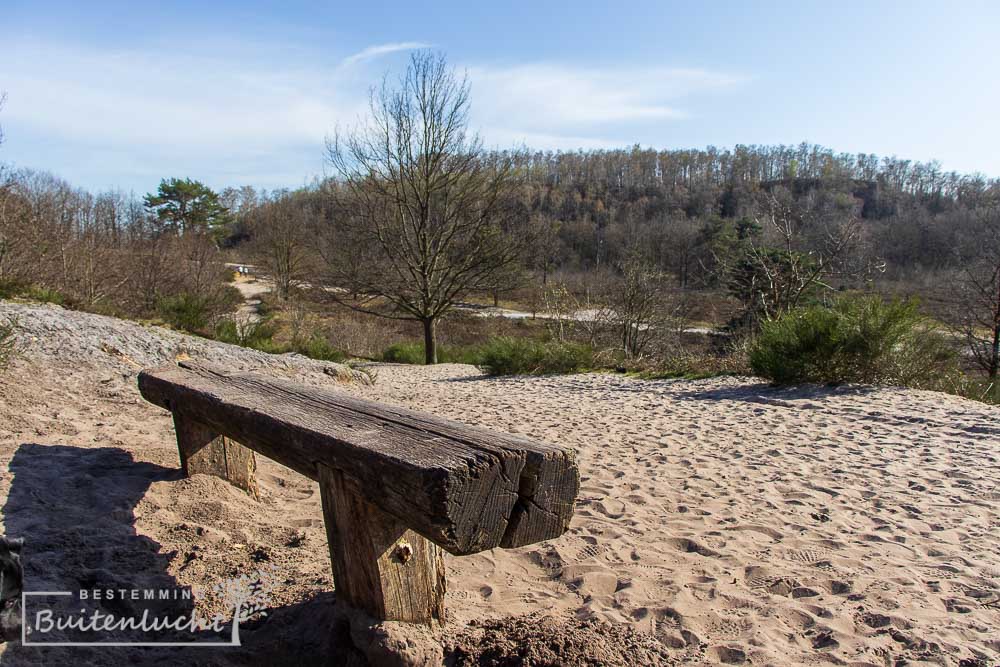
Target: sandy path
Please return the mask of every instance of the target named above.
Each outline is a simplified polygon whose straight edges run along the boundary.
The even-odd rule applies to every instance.
[[[940,394],[902,390],[817,389],[775,390],[746,380],[644,381],[613,375],[488,379],[467,366],[416,367],[380,365],[375,387],[339,384],[308,366],[307,381],[569,446],[578,450],[583,485],[570,533],[553,542],[448,560],[452,629],[478,618],[539,611],[605,619],[655,635],[677,661],[764,665],[994,665],[1000,655],[1000,409]],[[179,479],[169,417],[136,396],[133,366],[116,353],[83,349],[78,334],[63,343],[50,339],[0,378],[0,484],[6,532],[28,537],[28,589],[131,574],[196,586],[270,563],[286,577],[273,602],[294,611],[303,600],[332,589],[316,485],[262,459],[260,504],[213,478]],[[323,623],[293,623],[296,649]],[[85,363],[58,362],[59,345],[72,346]],[[8,651],[0,660],[27,665],[34,656]],[[294,372],[295,363],[283,361],[271,371]]]

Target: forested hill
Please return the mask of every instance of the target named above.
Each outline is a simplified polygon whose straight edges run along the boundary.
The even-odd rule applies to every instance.
[[[949,284],[950,273],[981,262],[1000,203],[1000,181],[942,171],[937,164],[839,153],[806,143],[797,147],[738,146],[734,149],[654,151],[641,148],[568,152],[519,152],[513,157],[517,181],[512,209],[534,239],[511,285],[545,285],[549,276],[620,274],[625,259],[639,252],[681,288],[715,288],[731,292],[733,280],[740,282],[740,262],[752,254],[784,246],[805,259],[829,255],[830,235],[850,225],[851,246],[838,252],[837,271],[824,269],[833,280],[874,280],[874,286],[907,284],[911,293],[928,294],[935,286]],[[323,244],[344,245],[343,225],[352,225],[335,207],[337,184],[326,180],[296,191],[263,191],[247,186],[226,188],[216,194],[202,184],[182,178],[164,182],[186,197],[212,204],[196,223],[212,233],[184,235],[170,232],[179,228],[152,193],[145,200],[116,191],[90,194],[44,172],[4,170],[0,164],[0,285],[40,285],[90,309],[113,302],[115,311],[148,314],[168,294],[206,291],[202,272],[175,272],[177,252],[199,265],[223,258],[264,261],[269,240],[296,243],[310,255],[295,265],[299,280],[314,281],[322,272]],[[766,217],[782,206],[781,220],[792,225],[793,238],[785,241]],[[847,263],[879,268],[877,274],[848,270]]]
[[[797,146],[738,146],[734,149],[664,150],[640,149],[527,153],[517,160],[524,179],[523,202],[540,224],[553,227],[544,261],[552,268],[588,269],[615,264],[629,247],[638,245],[647,249],[685,285],[698,278],[710,238],[728,225],[753,215],[763,193],[779,193],[800,202],[808,200],[807,208],[818,217],[858,216],[863,222],[870,251],[885,260],[889,276],[947,268],[975,236],[969,214],[996,199],[1000,191],[999,180],[943,171],[936,162],[924,163],[872,155],[836,153],[820,146],[805,144]]]

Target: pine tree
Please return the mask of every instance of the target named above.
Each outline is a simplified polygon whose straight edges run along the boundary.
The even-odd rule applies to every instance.
[[[208,233],[215,237],[220,235],[229,221],[229,210],[219,202],[218,195],[202,183],[189,179],[162,179],[156,194],[147,194],[144,199],[146,209],[154,214],[164,230],[173,231],[182,235],[186,233]]]

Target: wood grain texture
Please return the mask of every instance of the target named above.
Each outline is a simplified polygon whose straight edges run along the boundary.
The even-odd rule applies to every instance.
[[[375,619],[427,624],[444,623],[445,570],[442,551],[438,546],[409,529],[398,519],[382,511],[365,499],[355,483],[338,470],[319,464],[319,482],[337,596],[351,606],[363,610]]]
[[[225,479],[235,486],[245,491],[257,501],[260,497],[256,477],[256,460],[253,451],[242,446],[238,443],[219,435],[211,428],[175,412],[173,416],[182,471],[186,477],[196,474],[209,474]]]
[[[496,547],[515,547],[557,537],[568,528],[580,482],[574,452],[517,436],[500,434],[414,411],[363,400],[338,392],[314,389],[286,381],[241,373],[230,374],[208,366],[185,363],[141,372],[139,390],[147,400],[193,420],[311,478],[319,480],[318,464],[339,470],[353,480],[369,502],[453,554],[464,555]]]

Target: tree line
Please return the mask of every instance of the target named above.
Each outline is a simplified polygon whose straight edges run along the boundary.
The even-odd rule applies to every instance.
[[[206,212],[205,205],[218,197],[208,189],[191,181],[165,180],[159,192],[142,199],[116,190],[94,194],[75,188],[50,174],[29,170],[6,170],[0,177],[0,295],[34,289],[33,295],[102,313],[141,318],[153,316],[177,299],[200,300],[211,313],[220,315],[230,309],[239,299],[226,284],[227,273],[213,233],[224,216],[221,204]]]

